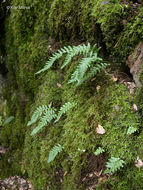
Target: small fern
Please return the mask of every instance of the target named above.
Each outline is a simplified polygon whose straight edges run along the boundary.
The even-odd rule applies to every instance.
[[[102,148],[100,147],[98,147],[96,151],[94,153],[96,156],[106,151]]]
[[[41,129],[49,123],[54,119],[56,119],[55,122],[56,122],[60,119],[62,115],[72,108],[76,105],[76,103],[72,103],[68,102],[64,104],[60,109],[57,115],[56,113],[56,109],[53,107],[52,109],[50,105],[49,106],[43,105],[38,107],[33,114],[30,121],[28,122],[27,126],[29,126],[35,123],[39,120],[37,127],[33,129],[33,132],[32,130],[31,135],[34,135],[35,134]]]
[[[76,103],[72,103],[68,102],[66,103],[61,107],[59,113],[58,111],[57,120],[56,118],[55,122],[59,121],[59,120],[64,113],[65,113],[76,105]]]
[[[107,163],[106,164],[106,168],[107,168],[104,173],[113,173],[120,169],[120,168],[124,166],[122,165],[126,163],[125,162],[119,158],[111,157]]]
[[[56,111],[55,108],[51,108],[51,106],[48,106],[48,107],[44,112],[43,116],[41,117],[37,127],[32,131],[31,135],[34,135],[35,134],[46,125],[48,124],[46,123],[50,123],[52,119],[56,118],[57,116],[55,112]]]
[[[49,108],[45,105],[41,105],[43,106],[39,106],[35,111],[32,116],[30,121],[28,122],[27,126],[29,126],[36,122],[38,119],[43,113],[43,112],[47,110]]]
[[[52,162],[54,160],[58,153],[59,153],[65,148],[59,144],[58,144],[56,145],[52,148],[52,149],[49,154],[48,161],[48,163]]]
[[[127,131],[128,136],[129,135],[137,131],[137,129],[133,127],[129,127]]]
[[[96,45],[96,44],[92,47],[89,42],[87,45],[83,44],[84,45],[72,46],[64,47],[59,50],[51,56],[49,60],[44,67],[44,68],[37,72],[36,74],[38,74],[49,69],[53,65],[56,60],[60,58],[65,54],[67,54],[64,62],[61,67],[61,69],[62,69],[71,62],[71,61],[73,57],[78,55],[82,55],[83,57],[80,62],[76,69],[71,76],[71,78],[68,83],[76,83],[77,86],[81,85],[85,80],[87,80],[95,75],[102,70],[103,70],[110,64],[104,63],[100,57],[98,57],[98,53],[100,49],[99,47],[97,50]]]
[[[11,116],[9,117],[5,120],[3,124],[4,126],[9,123],[14,119],[14,116]]]

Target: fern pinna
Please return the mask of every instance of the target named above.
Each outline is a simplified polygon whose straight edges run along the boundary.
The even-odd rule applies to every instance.
[[[65,148],[59,144],[58,144],[54,146],[51,150],[49,154],[48,161],[48,163],[52,162],[54,160],[58,153],[59,153]]]
[[[34,112],[32,116],[30,121],[28,122],[27,126],[29,126],[35,123],[39,120],[37,127],[33,129],[32,133],[30,134],[33,135],[35,134],[46,125],[48,124],[46,123],[50,123],[54,118],[56,123],[58,120],[59,122],[59,120],[64,113],[65,113],[76,105],[76,103],[72,103],[68,102],[64,104],[60,109],[58,113],[56,113],[56,109],[50,105],[46,106],[46,105],[39,106]]]
[[[97,72],[100,72],[101,70],[105,70],[105,69],[109,64],[103,62],[102,58],[98,57],[98,52],[100,49],[101,48],[96,49],[96,44],[93,46],[90,45],[90,43],[86,44],[88,45],[82,44],[84,45],[72,46],[64,47],[59,50],[51,56],[45,65],[44,68],[37,72],[36,74],[38,74],[47,70],[52,67],[52,66],[56,60],[60,58],[65,54],[67,54],[65,58],[65,60],[61,67],[61,69],[62,69],[71,62],[71,61],[73,57],[78,55],[82,55],[83,57],[80,62],[76,69],[71,76],[71,78],[69,81],[69,83],[76,83],[77,86],[81,85],[84,81],[89,79],[97,74]]]

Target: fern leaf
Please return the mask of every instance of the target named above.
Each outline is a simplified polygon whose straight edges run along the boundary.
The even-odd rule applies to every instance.
[[[28,122],[27,126],[29,126],[36,122],[41,115],[42,115],[45,110],[47,110],[48,107],[45,105],[41,105],[43,106],[39,106],[35,111],[32,116],[30,121]]]
[[[11,116],[9,117],[5,120],[3,125],[5,125],[11,122],[14,118],[14,116]],[[0,122],[2,122],[1,120]]]
[[[70,46],[64,47],[60,49],[49,58],[49,60],[44,67],[44,68],[37,72],[36,74],[38,74],[49,69],[57,59],[59,59],[63,54],[67,54],[65,58],[65,60],[61,67],[61,69],[62,69],[71,62],[73,57],[79,55],[80,55],[84,56],[77,67],[75,71],[72,73],[71,78],[68,82],[69,83],[71,83],[76,82],[76,86],[77,86],[81,85],[84,81],[94,76],[98,72],[105,69],[108,64],[104,63],[102,63],[102,58],[98,57],[97,54],[99,52],[100,48],[97,49],[96,44],[91,47],[90,43],[86,44],[88,45],[82,44],[84,45],[72,46],[72,47]],[[93,62],[96,62],[96,65],[94,66]],[[92,67],[91,71],[90,69],[89,71],[89,67]]]
[[[83,58],[80,63],[78,67],[77,65],[77,72],[79,73],[79,77],[80,79],[83,78],[84,74],[85,74],[89,67],[91,67],[93,62],[96,61],[96,57],[95,56],[93,57]]]
[[[49,163],[54,160],[58,153],[59,153],[65,148],[59,144],[57,145],[55,145],[52,149],[49,154],[48,160],[48,164]]]
[[[73,74],[72,73],[71,78],[68,82],[68,83],[79,82],[79,77],[80,79],[78,70],[75,70]]]
[[[51,108],[50,105],[47,110],[44,111],[44,115],[41,117],[37,127],[33,129],[32,133],[30,134],[33,135],[35,134],[46,125],[48,124],[46,123],[50,123],[52,119],[56,118],[57,116],[55,112],[56,111],[55,108]]]
[[[133,127],[129,127],[127,131],[128,136],[129,135],[137,131],[137,129]]]
[[[62,69],[71,62],[73,55],[72,54],[68,54],[66,58],[65,59],[64,63],[61,67],[61,69]]]
[[[69,63],[72,59],[74,56],[82,54],[85,55],[87,55],[90,50],[90,43],[88,43],[86,47],[85,43],[84,45],[74,46],[70,49],[70,51],[66,57],[64,62],[62,66],[61,67],[62,70],[68,63],[69,65]]]
[[[111,157],[107,163],[106,164],[106,168],[107,168],[104,173],[114,173],[115,172],[122,167],[124,166],[122,165],[126,163],[125,162],[119,158]]]
[[[105,152],[103,148],[99,147],[98,148],[94,153],[96,156],[104,152]]]
[[[40,73],[45,71],[49,69],[51,66],[52,68],[52,66],[56,60],[60,58],[60,56],[61,58],[63,54],[68,52],[64,49],[62,47],[59,51],[58,49],[58,52],[53,54],[49,59],[50,60],[46,62],[46,64],[43,69],[42,69],[35,73],[36,74],[40,74]]]
[[[66,103],[61,107],[59,113],[58,111],[57,119],[54,121],[56,122],[60,119],[62,115],[72,108],[76,105],[76,103],[72,103],[68,102]]]
[[[109,64],[105,63],[102,63],[102,67],[100,67],[98,63],[96,66],[92,67],[90,71],[89,71],[85,77],[83,77],[81,81],[79,81],[81,82],[76,85],[77,86],[81,85],[84,81],[85,81],[93,77],[98,73],[96,72],[100,72],[100,71],[105,69]]]

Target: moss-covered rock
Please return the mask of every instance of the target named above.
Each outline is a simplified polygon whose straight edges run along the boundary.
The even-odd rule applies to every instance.
[[[88,41],[102,45],[103,53],[108,56],[108,60],[112,56],[113,64],[124,62],[137,43],[142,39],[142,7],[133,9],[133,4],[122,1],[83,0],[75,1],[71,0],[37,1],[28,0],[24,1],[12,0],[11,5],[16,7],[23,6],[31,7],[28,9],[10,9],[5,23],[6,39],[6,50],[7,54],[6,65],[8,69],[8,84],[5,88],[3,93],[7,103],[5,112],[7,116],[13,115],[15,119],[1,130],[1,142],[3,146],[8,147],[8,152],[4,156],[0,162],[0,166],[3,171],[2,176],[24,173],[32,180],[36,190],[56,189],[79,190],[85,189],[90,184],[85,179],[90,173],[99,172],[105,169],[105,162],[110,156],[119,157],[125,161],[125,167],[114,175],[109,177],[105,184],[98,185],[99,189],[128,189],[143,189],[142,185],[140,181],[142,178],[142,169],[139,170],[133,165],[138,155],[142,160],[143,158],[141,145],[142,141],[142,101],[141,90],[138,97],[134,97],[130,93],[126,85],[119,82],[112,81],[110,74],[102,72],[92,79],[87,81],[78,87],[72,85],[67,83],[70,77],[78,63],[78,59],[74,59],[70,65],[62,71],[59,68],[59,61],[48,72],[38,75],[34,74],[43,67],[49,56],[59,47],[69,44],[77,44]],[[58,110],[65,102],[77,102],[76,106],[68,112],[56,123],[52,122],[39,131],[35,136],[31,136],[31,131],[36,127],[36,123],[30,127],[26,125],[37,106],[50,104]],[[47,163],[49,153],[55,144],[60,144],[64,147],[64,151],[59,154],[52,163]],[[102,166],[98,168],[93,167],[89,168],[90,163],[93,161],[96,165],[101,164],[100,157],[96,157],[93,153],[100,145],[106,152],[100,156],[103,158]],[[102,135],[96,133],[96,129],[98,125],[103,126],[106,132]],[[136,102],[136,98],[138,99],[139,112],[134,111],[131,106]],[[137,129],[136,133],[129,135],[127,131],[129,127],[133,127]],[[93,180],[96,184],[101,181],[95,174]],[[22,170],[19,169],[22,164]],[[133,182],[128,185],[129,181]]]

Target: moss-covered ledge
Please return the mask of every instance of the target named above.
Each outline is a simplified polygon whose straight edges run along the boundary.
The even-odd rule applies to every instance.
[[[51,123],[34,136],[30,135],[33,128],[28,128],[26,134],[23,157],[23,164],[25,169],[28,173],[28,175],[35,185],[36,189],[46,189],[47,185],[51,189],[55,189],[59,188],[64,189],[83,189],[88,185],[87,181],[81,182],[84,177],[83,170],[88,174],[88,165],[89,155],[93,156],[93,152],[100,146],[106,150],[104,156],[107,160],[110,156],[119,157],[125,161],[126,165],[121,171],[116,174],[117,178],[121,175],[126,180],[125,175],[126,167],[131,169],[129,175],[134,178],[132,171],[137,170],[141,176],[142,170],[138,171],[138,169],[134,166],[134,162],[139,154],[140,144],[139,136],[141,135],[140,123],[138,113],[134,111],[132,107],[135,102],[133,95],[131,95],[126,85],[115,82],[109,76],[102,73],[97,76],[93,81],[88,81],[77,89],[73,85],[67,84],[67,82],[76,62],[67,70],[65,76],[58,70],[50,70],[44,77],[44,83],[40,86],[34,102],[31,106],[32,113],[39,105],[48,104],[52,102],[53,106],[57,108],[67,101],[76,102],[77,106],[72,110],[67,113],[67,116],[62,118],[57,124]],[[58,143],[64,146],[64,152],[59,155],[51,164],[47,162],[49,153],[53,146]],[[103,135],[96,134],[96,128],[98,124],[102,125],[107,133]],[[128,128],[131,126],[137,128],[137,133],[129,135],[127,133]],[[28,122],[29,118],[29,114],[26,113],[27,117],[26,121]],[[117,182],[116,186],[120,185],[121,181]],[[61,84],[62,88],[57,85],[57,82]],[[108,180],[112,182],[112,175]],[[105,170],[105,161],[102,169]],[[95,163],[97,158],[94,157]],[[100,89],[96,88],[100,85]],[[81,150],[85,150],[85,152],[79,151]],[[90,172],[95,172],[94,169]],[[137,176],[137,181],[139,180]]]

